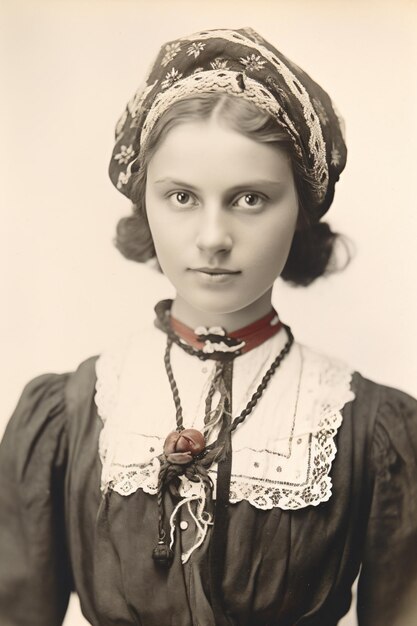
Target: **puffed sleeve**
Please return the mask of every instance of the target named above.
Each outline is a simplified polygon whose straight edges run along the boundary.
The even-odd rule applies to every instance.
[[[64,390],[68,375],[48,374],[37,378],[28,384],[6,429],[0,449],[0,626],[56,626],[62,624],[67,607],[71,585],[71,576],[65,538],[64,507],[64,480],[67,452]]]
[[[398,390],[382,387],[378,413],[375,421],[371,463],[373,477],[373,493],[364,555],[358,589],[358,621],[360,626],[410,626],[417,623],[417,401]]]

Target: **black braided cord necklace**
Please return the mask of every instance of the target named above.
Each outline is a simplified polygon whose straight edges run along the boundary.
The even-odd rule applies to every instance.
[[[260,399],[273,375],[285,357],[289,352],[294,341],[294,338],[289,327],[283,324],[287,334],[288,338],[287,342],[264,375],[260,383],[245,407],[238,416],[234,418],[229,428],[231,434],[251,413]],[[173,341],[168,336],[164,359],[165,368],[171,388],[176,409],[176,423],[178,432],[184,430],[183,419],[183,412],[181,402],[177,385],[173,374],[170,357],[170,353]],[[209,399],[211,405],[211,399],[214,394],[215,388],[212,384],[208,393],[206,404],[206,409]],[[213,443],[205,447],[203,454],[215,447],[217,442]],[[222,369],[220,364],[217,369]]]
[[[230,422],[230,415],[221,427],[218,439],[206,446],[205,435],[194,428],[185,429],[182,406],[178,388],[172,369],[171,358],[171,349],[174,342],[187,353],[202,359],[213,358],[185,343],[170,327],[168,303],[163,300],[155,309],[159,326],[168,334],[164,358],[164,363],[176,410],[176,430],[170,433],[165,441],[163,454],[159,458],[161,465],[158,478],[158,521],[159,539],[152,555],[155,563],[169,568],[173,559],[173,552],[167,542],[164,524],[164,494],[168,489],[175,499],[181,499],[178,489],[181,475],[193,482],[201,481],[210,500],[213,486],[208,470],[214,462],[221,462],[231,451],[225,444],[236,429],[251,414],[267,387],[272,377],[290,351],[295,339],[289,326],[282,324],[287,334],[287,341],[268,369],[243,410]],[[212,414],[211,406],[213,397],[222,379],[226,363],[237,357],[239,353],[216,354],[216,367],[205,403],[205,434]],[[225,417],[227,402],[225,409],[220,417]]]

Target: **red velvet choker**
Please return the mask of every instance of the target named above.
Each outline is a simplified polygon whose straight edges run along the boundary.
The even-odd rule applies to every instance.
[[[210,327],[208,328],[201,326],[193,330],[175,318],[171,315],[169,321],[171,329],[181,340],[195,349],[209,355],[216,353],[232,353],[236,355],[243,354],[257,347],[280,331],[282,324],[279,320],[278,315],[273,308],[267,315],[244,327],[229,333],[220,327]]]

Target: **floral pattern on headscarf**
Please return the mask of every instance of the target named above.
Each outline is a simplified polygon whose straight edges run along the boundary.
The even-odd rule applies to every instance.
[[[109,169],[111,180],[122,193],[130,198],[132,191],[132,175],[139,170],[141,159],[150,131],[165,111],[177,101],[204,92],[216,93],[223,92],[248,100],[273,117],[279,126],[287,132],[299,157],[309,175],[315,207],[310,207],[312,219],[319,219],[328,209],[333,199],[335,184],[346,164],[346,149],[340,120],[327,93],[300,68],[288,59],[251,28],[237,30],[221,29],[204,31],[164,44],[150,70],[145,82],[129,102],[116,127],[116,141]]]

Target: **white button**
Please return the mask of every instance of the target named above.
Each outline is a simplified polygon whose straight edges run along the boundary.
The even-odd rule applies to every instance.
[[[180,529],[183,530],[187,530],[188,526],[188,522],[184,520],[180,522]]]

